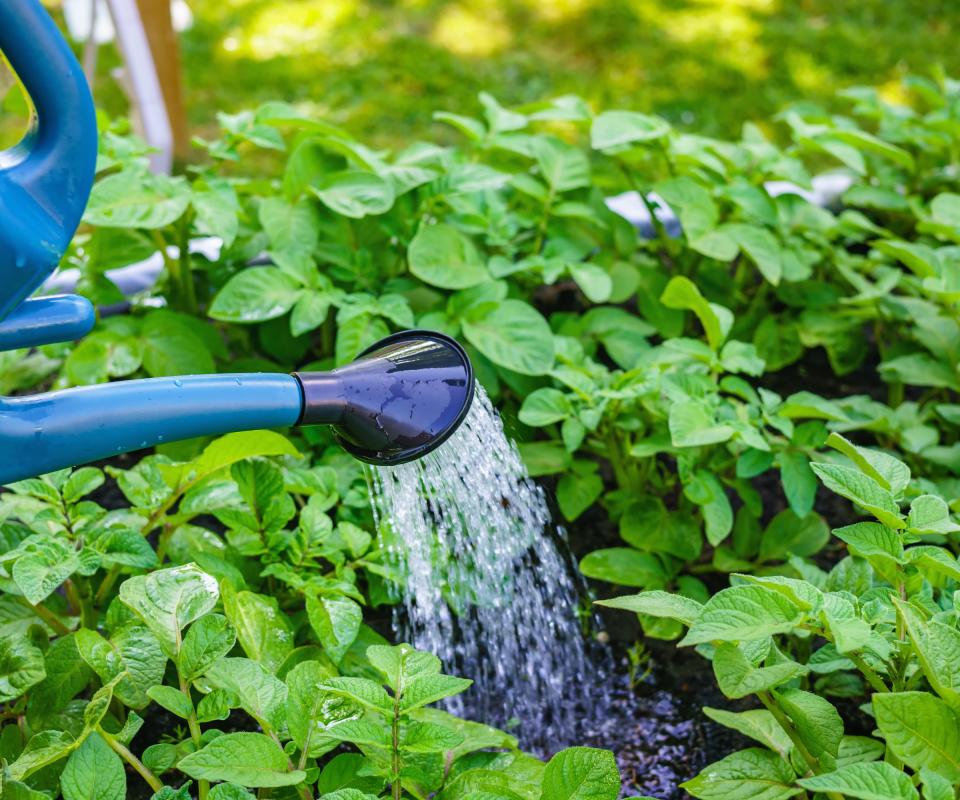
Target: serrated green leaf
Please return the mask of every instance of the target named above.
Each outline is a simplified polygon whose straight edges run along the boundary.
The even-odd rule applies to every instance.
[[[710,598],[680,644],[691,645],[715,641],[747,641],[764,638],[771,635],[790,632],[804,619],[804,611],[782,593],[757,585],[741,585],[722,590]]]
[[[891,765],[883,762],[849,764],[834,771],[798,780],[799,784],[810,791],[824,793],[830,792],[861,800],[916,800],[919,796],[908,775]]]
[[[178,762],[178,769],[196,780],[227,781],[251,787],[279,787],[300,784],[307,776],[302,770],[289,770],[287,757],[279,745],[263,733],[238,732],[225,734],[213,739],[198,751],[189,754]]]

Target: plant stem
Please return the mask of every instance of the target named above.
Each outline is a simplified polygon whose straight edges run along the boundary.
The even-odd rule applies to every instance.
[[[193,744],[198,750],[201,746],[201,732],[190,692],[190,688],[188,683],[184,678],[180,671],[179,665],[177,664],[177,673],[180,689],[186,698],[190,706],[190,713],[187,719],[188,726]],[[198,780],[198,792],[199,800],[206,800],[207,794],[209,790],[209,782],[205,780]]]
[[[98,733],[116,753],[134,769],[147,783],[155,793],[160,791],[163,787],[162,782],[125,746],[113,736],[105,731],[100,727],[97,728]]]
[[[401,694],[400,685],[394,695],[394,705],[392,723],[392,773],[391,790],[393,800],[401,800],[402,796],[402,787],[400,777],[399,727],[400,715],[400,700]]]
[[[760,691],[757,695],[763,704],[770,712],[787,735],[809,767],[811,774],[820,774],[820,766],[818,761],[810,752],[800,737],[789,718],[779,707],[771,693],[767,691]],[[824,796],[832,800],[843,800],[842,795],[834,792],[825,792]]]
[[[888,693],[889,689],[877,673],[865,662],[861,656],[854,654],[847,654],[847,657],[854,663],[864,676],[873,689],[879,693]]]
[[[35,613],[39,617],[52,629],[57,633],[61,635],[66,635],[70,633],[70,629],[62,622],[49,610],[41,605],[35,605],[31,603],[24,597],[19,597],[20,602]]]

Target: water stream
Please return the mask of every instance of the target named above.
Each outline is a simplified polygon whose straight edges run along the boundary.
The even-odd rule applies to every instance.
[[[439,656],[448,672],[474,679],[475,687],[450,703],[449,710],[514,731],[526,749],[545,754],[575,743],[581,722],[602,713],[604,681],[590,655],[578,613],[578,592],[559,532],[553,527],[543,491],[528,477],[516,447],[504,434],[502,423],[483,389],[479,387],[468,417],[457,432],[440,449],[413,463],[373,470],[372,493],[379,529],[404,573],[406,587],[394,621],[400,638]]]

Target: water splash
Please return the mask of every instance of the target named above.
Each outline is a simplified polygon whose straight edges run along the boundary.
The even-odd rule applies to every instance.
[[[500,726],[513,726],[524,747],[545,754],[574,743],[581,719],[603,712],[602,679],[598,679],[578,619],[578,593],[568,564],[561,553],[542,490],[528,476],[515,445],[506,439],[500,419],[480,387],[464,424],[442,447],[414,463],[372,469],[372,496],[379,529],[395,559],[406,587],[395,622],[399,635],[419,648],[438,654],[448,671],[474,679],[474,688],[450,702],[451,711]]]

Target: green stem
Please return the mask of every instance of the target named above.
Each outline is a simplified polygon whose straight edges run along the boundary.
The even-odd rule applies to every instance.
[[[879,693],[888,693],[889,689],[877,673],[864,661],[862,657],[856,654],[846,654],[849,659],[854,663],[864,676],[873,689]]]
[[[190,707],[190,713],[187,719],[188,726],[191,738],[195,748],[200,749],[201,745],[201,732],[190,692],[189,684],[184,678],[180,671],[179,665],[177,665],[177,672],[180,689],[186,698]],[[209,789],[209,782],[205,780],[198,780],[198,792],[199,800],[206,800]]]
[[[393,800],[401,800],[402,796],[402,787],[400,777],[399,725],[400,717],[400,707],[401,689],[398,684],[398,689],[395,693],[392,723],[392,770],[391,791]]]
[[[24,597],[18,597],[21,603],[30,609],[52,629],[57,633],[61,635],[67,635],[72,631],[62,622],[49,610],[41,605],[35,605],[31,603]]]
[[[119,576],[120,570],[119,565],[113,565],[110,569],[100,585],[93,601],[97,607],[102,607],[105,600],[109,595],[112,588]]]
[[[105,731],[100,727],[98,727],[98,732],[111,748],[139,774],[147,783],[154,793],[161,791],[163,784],[131,751],[113,736]]]
[[[766,691],[756,693],[763,704],[779,724],[809,767],[811,774],[820,774],[820,765],[816,758],[812,755],[800,737],[789,718],[779,707],[771,693]],[[842,795],[834,792],[825,792],[824,796],[832,800],[843,800]]]

